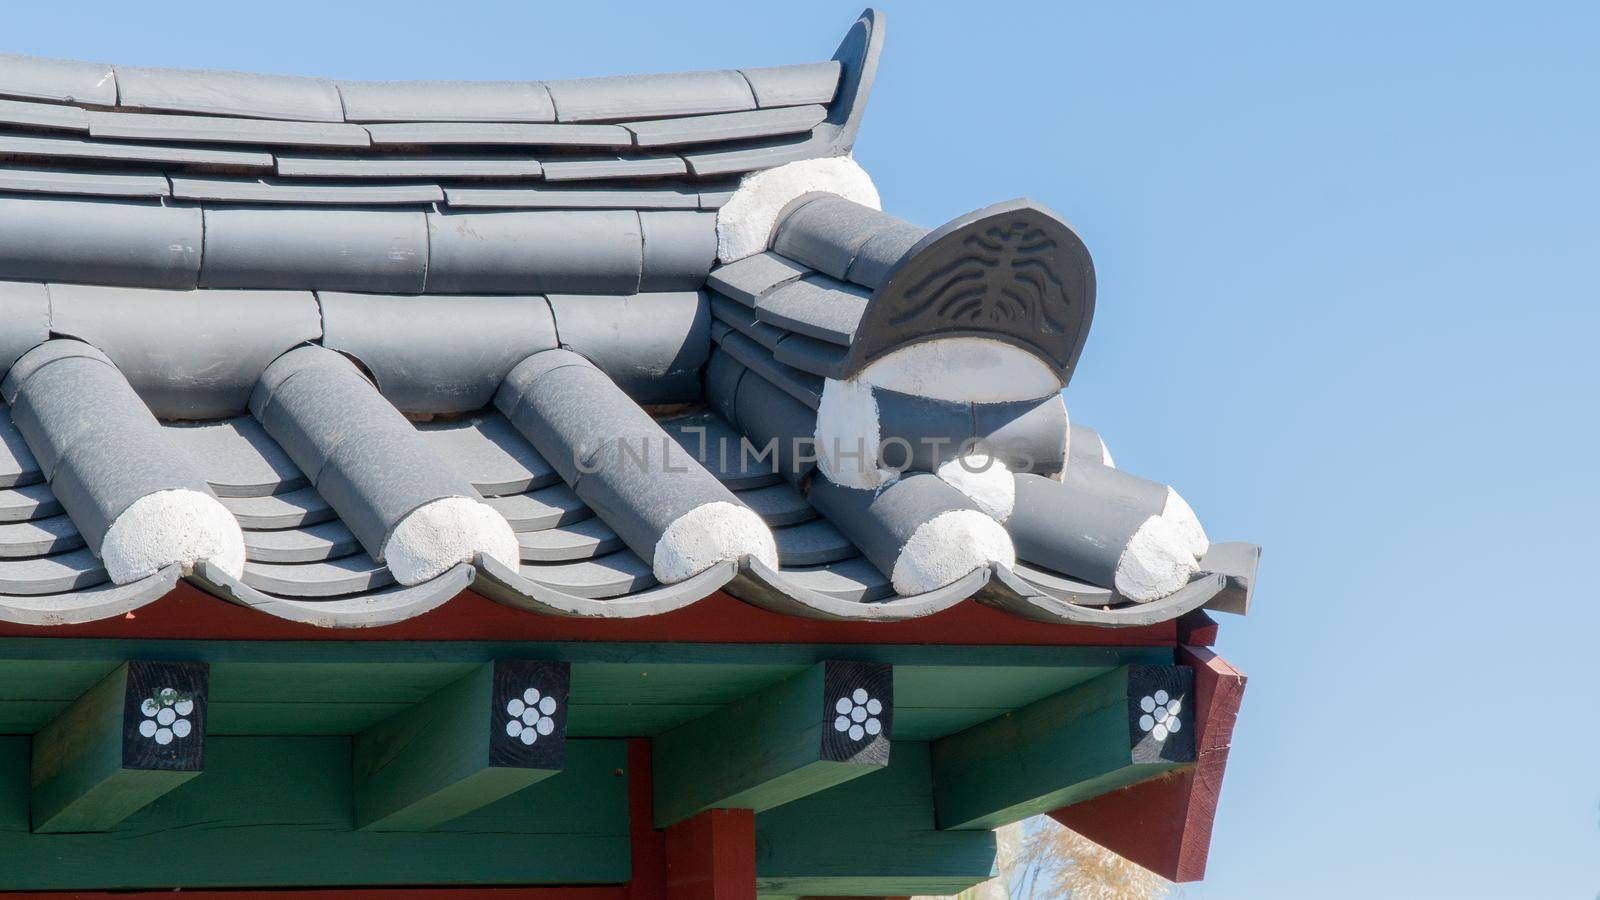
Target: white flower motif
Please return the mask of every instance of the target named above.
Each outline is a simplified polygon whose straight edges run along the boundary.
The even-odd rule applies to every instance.
[[[505,710],[510,717],[505,726],[507,735],[518,739],[525,745],[533,745],[540,736],[549,736],[556,727],[552,717],[559,705],[553,696],[542,696],[537,688],[529,687],[518,697],[511,698]]]
[[[876,736],[882,732],[882,724],[877,717],[882,711],[882,703],[877,699],[871,697],[865,689],[857,688],[849,695],[840,697],[834,705],[837,715],[834,721],[834,727],[837,732],[847,733],[852,740],[859,741],[868,736]]]
[[[193,697],[182,695],[173,688],[165,687],[143,700],[139,708],[144,718],[140,723],[138,729],[141,736],[153,740],[159,745],[165,746],[177,739],[186,738],[192,731],[192,724],[188,717],[194,709]]]
[[[1145,695],[1140,702],[1140,707],[1143,712],[1138,723],[1141,730],[1149,733],[1159,742],[1163,741],[1171,734],[1176,733],[1182,728],[1182,722],[1179,716],[1182,706],[1182,699],[1170,697],[1167,691],[1158,689],[1153,695]]]

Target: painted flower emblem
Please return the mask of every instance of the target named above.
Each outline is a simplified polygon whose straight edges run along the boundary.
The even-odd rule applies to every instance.
[[[192,732],[192,723],[187,717],[194,711],[194,698],[169,687],[163,687],[141,702],[140,711],[143,716],[138,728],[140,735],[164,746],[170,744],[176,739],[187,737]]]
[[[559,705],[553,696],[543,695],[534,687],[528,687],[521,696],[508,701],[506,711],[510,718],[504,727],[508,736],[519,739],[525,745],[533,745],[540,736],[549,736],[556,726],[552,717]]]
[[[882,704],[878,699],[872,698],[864,688],[857,688],[849,695],[840,697],[835,704],[837,716],[834,721],[834,727],[837,732],[847,733],[852,740],[859,741],[868,736],[876,736],[882,732],[882,723],[877,717],[882,711]]]
[[[1178,698],[1171,697],[1166,690],[1159,689],[1152,695],[1146,695],[1140,701],[1140,707],[1143,713],[1140,717],[1138,723],[1141,730],[1150,733],[1158,742],[1163,741],[1171,734],[1179,732],[1182,724],[1179,715],[1183,702]]]

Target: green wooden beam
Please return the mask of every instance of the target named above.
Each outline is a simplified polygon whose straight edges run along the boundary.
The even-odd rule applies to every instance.
[[[107,830],[199,774],[203,766],[208,666],[202,663],[132,661],[114,669],[35,735],[31,743],[30,804],[33,831],[45,833],[95,832]]]
[[[1070,689],[942,739],[931,745],[939,826],[943,829],[990,829],[1149,779],[1194,761],[1193,672],[1188,667],[1135,665],[1122,667]]]
[[[757,815],[757,891],[762,895],[860,895],[867,896],[948,895],[957,893],[993,876],[995,869],[996,840],[992,832],[942,832],[936,829],[929,746],[919,742],[894,742],[889,766],[869,775]]]
[[[181,786],[106,834],[35,834],[28,831],[28,737],[0,738],[0,891],[151,890],[233,888],[317,888],[347,886],[620,884],[630,880],[628,784],[632,774],[625,741],[569,741],[564,770],[532,787],[427,832],[372,832],[351,828],[352,741],[347,737],[207,738],[205,774]]]
[[[356,736],[354,743],[354,802],[356,827],[377,831],[423,831],[494,802],[558,773],[564,761],[570,674],[567,663],[499,659],[444,687],[422,702],[383,721]]]
[[[1021,647],[657,644],[490,642],[283,642],[0,638],[0,734],[32,735],[129,657],[206,661],[211,664],[207,736],[355,735],[418,703],[495,658],[564,660],[572,664],[572,695],[567,730],[568,738],[657,736],[830,659],[860,659],[894,666],[896,739],[926,741],[946,736],[1063,690],[1127,663],[1171,664],[1171,647]]]
[[[873,663],[826,661],[655,738],[652,746],[655,826],[662,829],[706,810],[738,808],[761,812],[877,770],[888,763],[893,707],[893,680],[890,666]]]

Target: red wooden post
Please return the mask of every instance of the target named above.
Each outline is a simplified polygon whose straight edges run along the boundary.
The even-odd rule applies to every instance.
[[[701,813],[668,828],[666,832],[667,869],[666,882],[668,900],[755,900],[755,835],[753,811],[746,809],[713,809]]]
[[[653,778],[650,740],[635,738],[628,741],[628,780],[632,875],[626,890],[628,900],[667,900],[666,880],[667,858],[665,835],[653,829]]]
[[[1205,647],[1178,647],[1177,663],[1194,668],[1197,735],[1195,767],[1170,778],[1159,778],[1055,811],[1050,815],[1067,827],[1174,882],[1198,881],[1204,876],[1217,800],[1222,784],[1233,727],[1246,682],[1245,676]]]

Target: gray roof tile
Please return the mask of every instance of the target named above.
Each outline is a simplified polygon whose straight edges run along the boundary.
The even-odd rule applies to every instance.
[[[730,490],[737,492],[756,490],[781,483],[781,476],[775,469],[770,459],[757,462],[751,454],[759,452],[760,448],[747,448],[740,434],[712,411],[701,412],[665,420],[660,423],[664,431]],[[786,484],[783,489],[793,492]]]
[[[5,96],[104,106],[113,106],[117,101],[117,82],[110,65],[83,61],[54,59],[12,54],[0,54],[0,95]]]
[[[15,361],[50,336],[51,305],[48,290],[44,284],[31,282],[0,281],[0,318],[5,324],[0,330],[0,373],[9,370]],[[0,486],[6,486],[4,471],[7,467],[0,463]],[[5,411],[0,417],[9,426],[9,412]]]
[[[77,132],[88,132],[88,112],[78,107],[46,103],[37,103],[9,100],[0,100],[0,124]],[[0,60],[0,68],[5,65]]]
[[[827,116],[825,106],[809,105],[702,116],[631,122],[625,125],[634,135],[636,144],[641,147],[675,146],[784,135],[808,132]]]
[[[682,159],[674,155],[661,156],[630,156],[549,158],[544,161],[544,176],[547,181],[578,181],[635,178],[671,177],[684,175],[688,172]]]
[[[36,460],[19,431],[11,420],[9,407],[0,405],[0,487],[7,488],[37,483],[43,480],[43,475]]]
[[[832,525],[825,521],[818,519],[801,524],[775,529],[773,535],[778,547],[781,568],[811,566],[840,561],[860,555],[855,546]]]
[[[261,497],[291,492],[306,487],[307,479],[255,419],[246,414],[229,419],[201,422],[166,424],[166,433],[180,450],[186,453],[219,498],[238,498]]]
[[[485,497],[499,497],[522,494],[560,483],[560,476],[516,430],[502,414],[492,412],[467,419],[417,426],[425,440]]]
[[[287,493],[261,497],[241,498],[219,498],[245,529],[273,529],[296,528],[313,525],[333,519],[337,515],[326,501],[314,488],[307,487]]]
[[[716,215],[699,211],[659,210],[644,210],[639,212],[643,245],[643,260],[639,291],[697,291],[704,285],[709,271],[715,262],[717,244]]]
[[[255,530],[244,532],[247,559],[258,563],[312,563],[344,558],[360,552],[360,547],[354,536],[342,522],[335,520],[308,527],[277,530]]]
[[[23,486],[0,489],[0,523],[30,521],[60,514],[63,508],[45,483],[32,483]]]
[[[268,179],[238,179],[173,175],[171,179],[172,195],[180,199],[221,202],[319,205],[415,205],[442,202],[444,195],[440,187],[433,184],[310,184],[286,182]]]
[[[769,353],[755,341],[739,332],[730,330],[718,335],[713,332],[721,348],[735,359],[775,387],[814,410],[819,406],[823,383],[822,379],[788,367],[775,361]]]
[[[0,278],[42,281],[71,281],[104,284],[184,289],[196,286],[201,258],[202,229],[200,210],[148,202],[30,196],[0,197]]]
[[[445,155],[424,156],[393,154],[374,156],[292,155],[278,153],[277,158],[277,173],[282,176],[312,178],[386,179],[424,178],[429,179],[464,178],[536,178],[542,174],[542,167],[538,160],[524,156],[490,155]]]
[[[343,122],[343,110],[337,90],[332,82],[314,78],[186,69],[116,66],[117,105],[124,108],[198,113],[207,115],[296,120],[315,122]]]
[[[367,123],[404,122],[506,122],[543,123],[555,121],[554,108],[548,92],[541,83],[529,81],[341,81],[336,85],[342,98],[345,121]]]
[[[799,587],[843,600],[870,602],[895,596],[888,577],[864,557],[856,557],[828,565],[813,567],[783,567],[783,575]]]
[[[760,295],[755,308],[757,318],[797,333],[844,346],[850,346],[867,304],[868,294],[855,286],[836,281],[821,275],[812,275],[785,284]]]
[[[791,162],[833,155],[842,155],[830,142],[813,136],[742,142],[732,146],[721,146],[683,153],[683,157],[691,173],[698,177],[708,177],[738,174],[776,167]]]
[[[364,553],[329,561],[295,564],[287,564],[247,561],[242,583],[267,593],[288,597],[323,598],[361,593],[394,584],[390,571]]]
[[[84,546],[83,538],[68,516],[58,515],[37,520],[0,524],[0,558],[15,559],[63,553]]]
[[[799,492],[782,480],[769,486],[738,491],[739,499],[762,517],[769,527],[775,528],[802,523],[816,518],[818,514]]]
[[[322,337],[321,320],[314,297],[308,292],[264,291],[157,290],[55,283],[50,286],[53,331],[89,342],[105,351],[152,411],[161,418],[200,419],[235,416],[243,412],[255,382],[272,359],[300,343]]]
[[[567,563],[522,565],[519,573],[533,581],[579,597],[602,599],[630,593],[648,588],[656,583],[649,566],[628,550],[623,550],[594,559]]]
[[[428,288],[441,293],[530,293],[562,291],[593,293],[626,293],[638,289],[643,257],[638,215],[630,211],[581,210],[539,210],[486,212],[435,211],[427,214],[429,246]],[[355,290],[383,290],[372,286],[355,286]]]
[[[712,191],[701,191],[700,196],[700,208],[704,210],[718,210],[729,202],[736,192],[736,188],[729,188]]]
[[[79,549],[58,555],[21,559],[0,559],[0,594],[35,596],[83,590],[107,582],[109,577],[96,558],[86,549]]]
[[[708,286],[746,306],[754,307],[759,296],[774,287],[800,278],[810,272],[808,268],[770,251],[766,251],[719,267],[708,276]]]
[[[565,483],[559,483],[553,486],[520,494],[486,498],[485,502],[506,518],[516,532],[528,532],[578,522],[593,516],[592,512]]]
[[[394,407],[387,403],[350,360],[335,351],[319,346],[303,346],[281,356],[262,376],[249,406],[266,430],[332,506],[368,552],[379,558],[392,531],[408,513],[428,502],[446,497],[475,497],[476,491]]]
[[[336,123],[285,121],[205,116],[107,112],[90,112],[89,117],[89,132],[92,137],[101,138],[225,144],[288,146],[367,147],[371,143],[366,130],[360,126]]]
[[[365,126],[374,145],[452,145],[457,144],[495,146],[576,146],[606,148],[632,146],[632,136],[626,129],[615,125],[602,125],[420,122]]]
[[[791,206],[774,228],[771,244],[772,251],[843,281],[859,251],[874,236],[898,223],[896,218],[834,194],[819,193]]]
[[[275,160],[270,153],[182,146],[94,141],[85,139],[12,133],[0,134],[0,155],[43,158],[50,160],[91,160],[112,162],[220,166],[259,169],[272,169]]]
[[[389,402],[409,414],[425,415],[474,413],[489,405],[501,381],[510,370],[529,355],[558,346],[554,320],[546,299],[540,296],[401,296],[320,291],[324,346],[343,352],[360,361]]]
[[[764,108],[790,106],[805,104],[828,104],[834,99],[839,85],[842,66],[836,59],[823,62],[772,67],[745,68],[740,70],[750,85],[759,106]]]
[[[848,349],[832,343],[797,334],[789,334],[777,343],[772,355],[777,362],[818,376],[839,379],[847,378]]]
[[[715,292],[710,295],[712,315],[719,321],[726,323],[736,330],[760,344],[770,352],[774,350],[784,338],[791,336],[789,332],[768,323],[756,320],[753,311]]]
[[[598,209],[699,209],[699,195],[694,191],[678,187],[662,188],[633,187],[617,188],[475,187],[452,187],[445,190],[448,205],[458,208]]]
[[[629,396],[639,403],[672,403],[696,400],[700,396],[699,373],[708,355],[709,304],[699,292],[666,292],[658,293],[602,295],[553,294],[548,295],[562,346],[580,353],[594,363]],[[626,330],[617,326],[623,322],[630,324]]]
[[[728,112],[755,108],[755,100],[745,79],[736,71],[708,71],[669,74],[620,76],[545,82],[555,103],[558,121],[565,122],[605,121]]]
[[[207,483],[189,458],[174,444],[106,355],[79,340],[53,339],[25,355],[7,375],[5,386],[15,423],[33,451],[55,495],[91,547],[98,547],[112,523],[134,502],[157,491],[186,490],[209,493]]]
[[[847,279],[852,282],[874,290],[882,286],[900,259],[928,234],[929,230],[913,224],[895,220],[894,224],[876,233],[858,249],[846,275]]]
[[[552,563],[591,559],[598,556],[611,554],[623,548],[622,539],[599,518],[593,517],[574,524],[518,534],[521,559],[525,562]]]
[[[282,207],[259,208],[218,206],[205,209],[204,255],[200,283],[205,287],[322,290],[354,290],[421,293],[428,264],[429,240],[423,211]]]
[[[5,192],[141,198],[157,198],[169,195],[170,187],[167,178],[159,174],[127,173],[28,168],[11,166],[0,166],[0,190]]]

